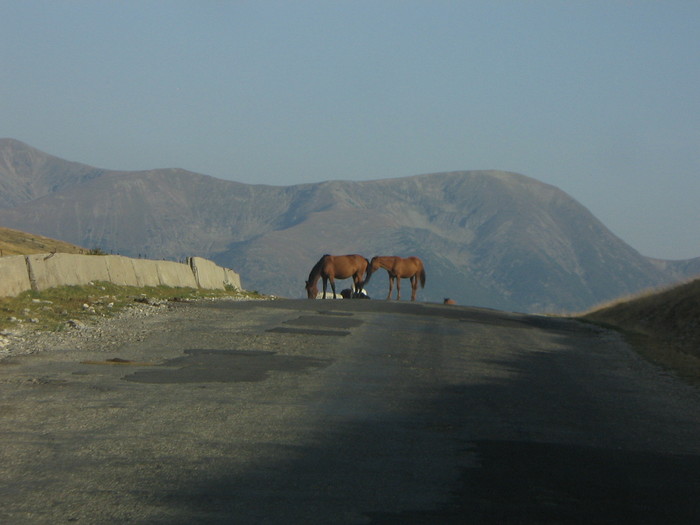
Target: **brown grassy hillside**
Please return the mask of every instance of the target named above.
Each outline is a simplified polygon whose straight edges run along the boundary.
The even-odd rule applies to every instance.
[[[0,227],[0,256],[17,255],[25,255],[37,253],[49,253],[53,252],[64,253],[87,253],[88,250],[72,244],[41,236],[7,228]]]
[[[623,332],[640,350],[643,354],[654,361],[677,371],[681,375],[700,382],[700,278],[656,293],[651,293],[604,307],[582,315],[582,319],[613,327]]]

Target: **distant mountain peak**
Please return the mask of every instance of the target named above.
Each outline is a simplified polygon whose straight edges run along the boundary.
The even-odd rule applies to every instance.
[[[698,268],[697,264],[666,263],[645,258],[610,232],[588,210],[560,189],[520,174],[494,170],[456,171],[365,181],[330,181],[290,186],[248,185],[175,169],[123,172],[103,170],[53,157],[13,139],[0,139],[0,225],[125,255],[177,259],[193,255],[207,257],[240,273],[248,288],[287,297],[303,297],[303,283],[314,263],[325,253],[359,253],[369,258],[375,255],[416,255],[424,259],[429,281],[417,299],[440,302],[448,296],[460,303],[523,311],[580,311],[607,300],[672,281]],[[371,296],[385,296],[388,280],[377,274],[369,284]]]

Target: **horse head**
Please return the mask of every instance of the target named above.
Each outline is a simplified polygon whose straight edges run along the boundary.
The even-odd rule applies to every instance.
[[[318,293],[318,289],[316,283],[317,282],[305,281],[305,287],[307,294],[307,298],[310,299],[314,299],[317,297]]]
[[[366,270],[366,275],[364,280],[361,284],[360,288],[364,288],[364,286],[368,283],[373,272],[380,268],[377,255],[368,262]]]

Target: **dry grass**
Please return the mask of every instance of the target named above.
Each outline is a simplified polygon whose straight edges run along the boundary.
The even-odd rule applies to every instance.
[[[75,253],[79,254],[88,252],[88,250],[72,244],[52,239],[45,237],[11,229],[0,227],[0,256],[19,255],[27,255],[37,253],[49,253],[53,252],[64,253]]]
[[[620,330],[642,354],[651,360],[674,370],[681,376],[700,383],[700,278],[662,291],[644,293],[640,296],[608,305],[582,315],[578,318]]]

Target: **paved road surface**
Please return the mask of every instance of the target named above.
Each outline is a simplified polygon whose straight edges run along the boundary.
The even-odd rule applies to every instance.
[[[325,524],[400,523],[700,523],[700,397],[697,391],[638,358],[614,335],[576,322],[451,306],[358,300],[334,301],[273,301],[188,304],[130,327],[117,339],[106,337],[86,350],[64,346],[0,362],[0,523],[321,523]]]

